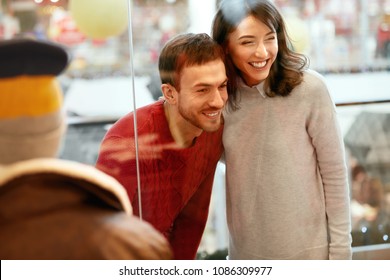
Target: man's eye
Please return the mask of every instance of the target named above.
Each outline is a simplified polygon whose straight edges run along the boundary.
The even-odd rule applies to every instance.
[[[227,87],[227,84],[222,84],[220,87],[220,89],[223,89]]]

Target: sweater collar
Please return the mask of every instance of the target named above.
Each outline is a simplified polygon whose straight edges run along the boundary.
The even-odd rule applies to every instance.
[[[243,81],[241,77],[239,80],[239,86],[245,88],[247,88],[256,89],[259,94],[264,98],[268,97],[267,96],[265,93],[264,86],[264,81],[263,81],[256,85],[252,86],[250,86],[246,85],[244,81]]]

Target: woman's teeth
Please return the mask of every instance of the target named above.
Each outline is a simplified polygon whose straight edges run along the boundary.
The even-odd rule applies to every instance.
[[[264,62],[252,62],[250,63],[253,67],[260,68],[264,67],[266,65],[266,61],[262,61]]]

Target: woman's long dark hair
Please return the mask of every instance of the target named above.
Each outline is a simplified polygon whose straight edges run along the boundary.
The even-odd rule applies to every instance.
[[[267,0],[222,0],[213,21],[212,30],[212,37],[226,50],[228,43],[229,34],[232,33],[243,19],[251,15],[267,25],[270,29],[275,31],[277,35],[278,45],[278,55],[270,70],[270,73],[265,82],[265,89],[266,93],[269,97],[280,96],[288,96],[294,88],[302,82],[303,78],[303,71],[308,64],[308,60],[304,55],[297,53],[290,49],[292,45],[286,31],[286,27],[283,19],[280,13],[274,5],[274,4]],[[229,96],[229,102],[233,111],[239,108],[236,92],[237,92],[239,72],[228,54],[227,63],[227,70],[229,78],[229,84],[228,88]]]

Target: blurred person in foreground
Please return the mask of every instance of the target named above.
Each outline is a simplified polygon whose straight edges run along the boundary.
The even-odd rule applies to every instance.
[[[315,71],[307,69],[307,61],[304,56],[291,50],[285,24],[281,14],[270,0],[223,0],[213,20],[212,36],[226,50],[228,63],[234,69],[229,76],[229,101],[224,116],[223,142],[226,165],[227,199],[227,215],[230,238],[229,259],[350,259],[352,255],[348,179],[343,141],[338,122],[335,107],[323,77]]]
[[[138,193],[136,161],[127,155],[134,154],[134,116],[132,112],[119,119],[107,133],[103,140],[96,166],[111,175],[124,185],[134,208],[134,213],[149,222],[168,239],[172,247],[175,259],[195,259],[207,220],[212,187],[216,166],[222,153],[222,110],[227,100],[227,79],[224,62],[224,53],[221,47],[206,34],[188,34],[177,35],[166,43],[159,56],[159,68],[163,98],[150,105],[137,109],[136,114],[139,139],[141,143],[149,143],[150,149],[140,148],[139,155],[140,187],[141,193]]]
[[[74,162],[56,159],[62,138],[66,129],[66,121],[62,108],[63,98],[61,89],[56,78],[67,66],[69,59],[67,52],[61,47],[52,43],[27,39],[14,39],[0,42],[0,228],[0,259],[55,259],[59,260],[76,259],[171,259],[172,253],[164,237],[151,226],[132,215],[132,208],[124,189],[116,180],[93,167]]]

